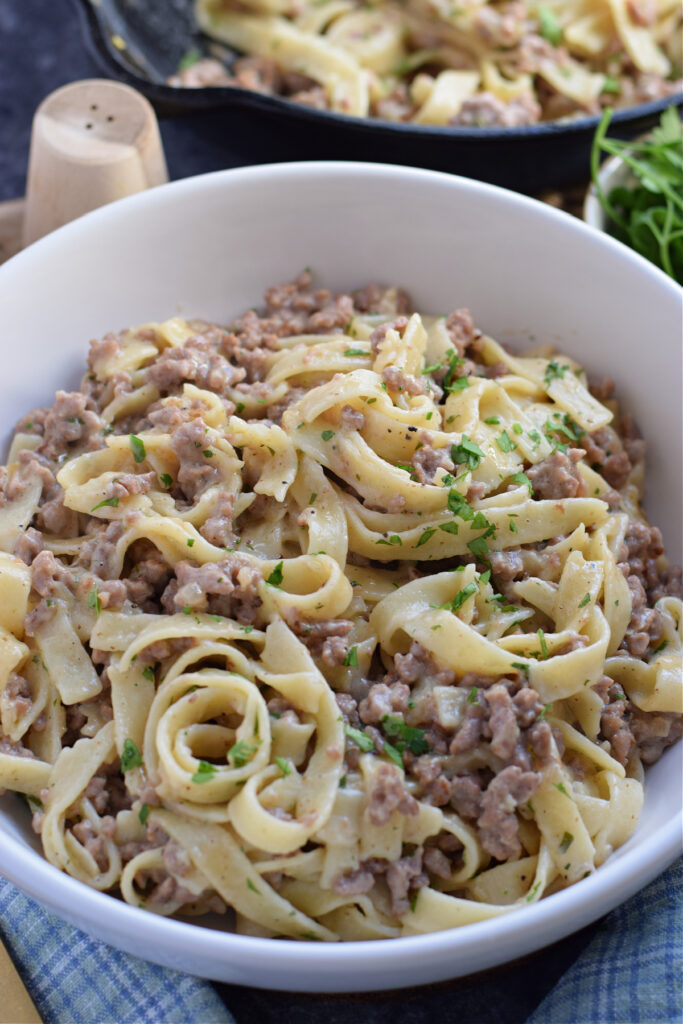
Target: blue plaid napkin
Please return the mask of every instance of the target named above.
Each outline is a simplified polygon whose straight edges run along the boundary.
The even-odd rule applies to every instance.
[[[209,982],[154,965],[118,951],[69,926],[0,877],[0,930],[45,1024],[235,1024]],[[649,886],[607,917],[587,947],[525,1024],[677,1024],[683,1017],[683,859]],[[368,1007],[370,1020],[378,1006]]]
[[[683,1020],[683,860],[679,859],[671,868],[630,900],[609,914],[586,949],[527,1020],[526,1024],[675,1024]]]
[[[68,925],[4,879],[0,877],[0,931],[18,970],[45,1024],[235,1024],[211,984],[186,974],[160,967],[119,951]]]

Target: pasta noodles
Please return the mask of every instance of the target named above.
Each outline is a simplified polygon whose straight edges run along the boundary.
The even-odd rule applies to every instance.
[[[263,93],[281,95],[305,105],[360,117],[370,116],[425,125],[516,126],[598,112],[602,106],[629,106],[680,92],[681,8],[679,0],[551,0],[539,4],[517,0],[490,3],[485,0],[382,0],[371,4],[358,0],[239,0],[195,0],[198,27],[215,40],[244,55],[228,70],[218,59],[186,56],[169,84],[180,86],[236,85]]]
[[[445,317],[414,313],[403,290],[371,285],[349,296],[315,288],[307,271],[291,284],[268,289],[264,314],[249,311],[227,327],[175,318],[93,341],[81,392],[58,392],[53,408],[36,410],[19,423],[0,481],[0,786],[26,796],[48,860],[80,881],[161,915],[229,912],[239,933],[324,941],[389,938],[454,927],[515,911],[589,875],[635,830],[643,800],[643,769],[681,734],[681,571],[667,567],[659,533],[640,512],[644,443],[612,397],[610,381],[590,389],[583,370],[569,357],[544,348],[517,356],[477,330],[466,308]]]

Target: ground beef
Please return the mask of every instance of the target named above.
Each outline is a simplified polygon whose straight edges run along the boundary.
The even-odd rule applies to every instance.
[[[104,445],[102,430],[104,425],[97,413],[88,407],[88,400],[82,393],[58,391],[54,405],[45,415],[43,439],[36,452],[53,461],[76,448],[80,451],[96,450]]]
[[[412,456],[411,462],[415,469],[415,474],[420,484],[429,484],[433,483],[436,470],[441,468],[450,473],[454,470],[454,464],[450,457],[446,448],[435,449],[432,445],[433,437],[428,431],[421,431],[418,436],[422,446]]]
[[[655,763],[662,755],[666,749],[680,738],[683,732],[683,717],[678,713],[647,713],[633,706],[631,721],[631,729],[642,761],[647,765]]]
[[[181,387],[184,382],[191,382],[202,388],[224,395],[229,388],[245,378],[245,371],[241,368],[233,366],[216,350],[208,339],[203,337],[192,337],[181,347],[168,348],[149,367],[146,372],[147,380],[163,392],[171,392]]]
[[[464,774],[455,776],[450,782],[450,799],[451,805],[462,818],[473,820],[478,818],[482,809],[482,799],[483,781],[479,772],[468,772]]]
[[[108,837],[105,833],[105,829],[110,830],[112,822],[115,826],[115,819],[105,819],[101,823],[101,832],[97,833],[88,819],[84,820],[72,826],[71,831],[76,838],[93,858],[100,872],[106,871],[109,864],[109,858],[107,844]]]
[[[472,315],[468,309],[462,308],[454,311],[447,317],[445,326],[458,356],[462,359],[468,347],[481,337],[481,333],[476,327]]]
[[[217,59],[206,57],[191,63],[188,67],[180,69],[177,73],[169,77],[168,84],[175,87],[198,88],[213,86],[226,86],[234,84],[225,66]]]
[[[429,876],[422,871],[422,849],[418,848],[412,855],[401,857],[398,861],[390,863],[386,872],[386,880],[391,896],[391,912],[397,917],[406,913],[410,907],[410,893],[418,890],[425,885],[429,884]]]
[[[30,566],[35,557],[44,549],[43,535],[32,527],[28,527],[26,531],[21,534],[15,546],[14,554],[28,565]]]
[[[230,553],[219,563],[210,562],[203,565],[197,565],[189,561],[179,561],[175,567],[177,587],[168,587],[162,599],[167,610],[179,611],[187,609],[205,611],[235,619],[242,624],[254,624],[262,602],[258,594],[258,584],[263,580],[261,575],[248,559],[238,553]]]
[[[359,312],[369,314],[380,314],[395,317],[410,314],[412,305],[409,295],[401,288],[383,286],[376,283],[371,283],[365,287],[352,293],[352,297],[356,308]]]
[[[661,637],[663,626],[663,619],[659,612],[648,607],[647,595],[638,576],[634,575],[628,575],[627,580],[631,597],[632,609],[631,617],[622,643],[633,657],[640,658],[644,657],[649,647],[656,648]]]
[[[382,371],[382,378],[389,391],[398,392],[403,392],[412,396],[422,395],[427,393],[427,389],[425,383],[421,380],[410,374],[402,371],[395,367],[389,366]]]
[[[493,126],[516,127],[534,124],[540,120],[542,112],[540,104],[531,96],[526,94],[513,99],[506,103],[491,93],[483,92],[465,99],[459,111],[448,123],[455,125],[489,127]]]
[[[31,581],[32,589],[43,598],[53,596],[57,592],[57,584],[63,584],[70,588],[74,587],[74,576],[49,550],[42,550],[35,558],[31,566]]]
[[[126,528],[123,522],[117,520],[109,523],[103,531],[99,522],[95,524],[96,531],[82,543],[79,551],[78,564],[86,566],[99,577],[103,579],[111,579],[118,576],[117,559],[117,545]]]
[[[123,499],[135,495],[148,493],[151,489],[157,485],[157,476],[155,472],[147,473],[126,473],[112,480],[108,485],[106,491],[107,499],[114,498]]]
[[[342,409],[341,415],[343,425],[352,430],[362,430],[365,425],[365,417],[363,413],[349,405],[345,405]]]
[[[414,640],[407,655],[396,654],[394,660],[394,670],[399,681],[409,684],[417,683],[423,676],[428,674],[435,679],[436,684],[445,686],[452,685],[456,678],[455,672],[447,668],[439,666],[431,659],[428,651]]]
[[[33,705],[32,695],[30,686],[27,680],[22,676],[14,672],[11,672],[4,688],[3,694],[3,698],[14,710],[17,718],[21,718],[29,713]]]
[[[396,683],[389,685],[382,683],[377,683],[370,688],[368,695],[359,705],[359,715],[362,721],[367,724],[379,724],[386,715],[405,715],[409,709],[410,688],[405,683]]]
[[[584,454],[583,449],[569,449],[568,453],[556,452],[527,470],[527,475],[533,487],[534,496],[541,499],[549,499],[558,500],[574,497],[584,497],[587,493],[587,487],[577,467]]]
[[[631,473],[633,467],[628,454],[615,430],[608,425],[592,433],[583,435],[580,441],[586,453],[586,461],[594,469],[599,472],[611,487],[620,490],[624,487]]]
[[[235,545],[235,536],[232,531],[235,496],[224,491],[220,491],[217,496],[211,512],[204,523],[200,526],[199,531],[208,542],[218,547],[231,547]]]
[[[200,418],[182,424],[171,436],[171,446],[178,458],[180,464],[176,482],[189,502],[194,502],[206,488],[217,482],[219,478],[219,471],[212,456],[211,450],[207,445],[206,427]]]
[[[522,770],[516,766],[508,766],[491,780],[481,799],[482,811],[477,820],[480,840],[484,849],[500,862],[518,858],[522,851],[518,833],[518,823],[515,813],[516,808],[527,803],[542,780],[540,773]]]
[[[373,355],[377,356],[389,330],[392,329],[396,331],[402,336],[408,324],[408,318],[405,316],[399,316],[391,320],[387,321],[377,326],[372,332],[370,336],[371,348]]]
[[[637,577],[646,593],[650,604],[664,591],[676,593],[677,583],[680,579],[680,569],[660,569],[659,561],[664,552],[661,531],[657,528],[630,519],[622,548],[619,553],[620,567],[624,575]]]
[[[379,767],[374,778],[372,787],[367,796],[367,806],[370,822],[377,827],[385,825],[390,819],[394,811],[406,816],[417,816],[419,809],[417,802],[405,789],[402,774],[397,766],[383,762]]]
[[[293,631],[306,646],[314,658],[323,660],[325,664],[342,664],[348,652],[348,643],[347,638],[354,624],[349,620],[304,620],[295,614],[289,616],[289,624]],[[339,661],[343,651],[343,658]]]
[[[172,575],[172,570],[158,549],[148,540],[138,540],[127,551],[127,569],[124,574],[123,582],[126,588],[128,599],[144,611],[153,613],[160,611],[159,602]]]

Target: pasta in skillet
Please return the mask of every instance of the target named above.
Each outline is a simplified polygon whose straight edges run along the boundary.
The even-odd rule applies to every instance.
[[[304,105],[362,117],[368,116],[423,125],[516,126],[598,112],[602,106],[628,106],[680,93],[681,0],[547,0],[542,4],[513,0],[492,3],[485,0],[383,0],[371,3],[351,0],[195,0],[198,26],[209,36],[244,55],[229,70],[217,59],[190,52],[169,82],[177,86],[236,85],[262,93],[283,95]]]
[[[175,318],[93,341],[81,392],[58,392],[53,408],[36,410],[19,423],[0,482],[0,786],[26,795],[48,860],[77,879],[156,913],[194,915],[229,909],[239,933],[330,941],[387,938],[459,926],[522,908],[594,871],[635,829],[643,799],[643,772],[681,732],[681,571],[667,567],[659,533],[639,511],[645,443],[612,398],[610,381],[589,389],[584,372],[570,357],[543,349],[517,357],[480,332],[465,308],[441,318],[412,312],[404,291],[371,285],[349,296],[314,288],[308,271],[291,284],[268,289],[263,315],[250,310],[227,327]]]

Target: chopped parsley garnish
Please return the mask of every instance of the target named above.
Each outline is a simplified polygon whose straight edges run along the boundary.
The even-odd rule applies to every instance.
[[[484,419],[484,422],[489,425],[500,425],[500,418],[494,415]]]
[[[353,645],[348,651],[344,660],[344,665],[348,667],[358,667],[358,659],[357,646]]]
[[[385,715],[381,720],[384,731],[395,743],[401,754],[407,745],[413,754],[417,756],[428,752],[430,748],[425,738],[424,730],[408,726],[400,716]]]
[[[146,457],[146,451],[144,443],[141,438],[133,434],[129,434],[129,443],[135,463],[138,464],[142,463]]]
[[[402,541],[400,536],[396,535],[390,535],[388,539],[384,538],[379,539],[376,543],[378,545],[385,545],[402,546]]]
[[[321,435],[322,439],[327,442],[333,438],[335,434],[335,431],[327,429],[322,432]]]
[[[178,63],[178,71],[182,71],[187,70],[202,59],[202,52],[196,48],[192,48],[185,53]]]
[[[585,595],[579,603],[578,608],[582,608],[589,604],[591,599],[590,593],[586,593]]]
[[[466,463],[469,470],[475,470],[479,465],[481,461],[484,457],[484,453],[481,449],[475,442],[471,441],[467,435],[463,434],[462,438],[460,443],[451,445],[451,458],[457,464]]]
[[[548,649],[544,632],[542,628],[537,629],[537,634],[539,641],[541,653],[541,656],[544,660],[548,658]]]
[[[146,666],[142,672],[143,677],[149,681],[153,683],[155,682],[155,675],[154,671],[150,666]]]
[[[140,809],[138,815],[140,823],[144,826],[148,819],[150,811],[149,805],[145,802]]]
[[[104,500],[94,506],[91,510],[91,513],[100,508],[107,506],[115,508],[119,505],[119,497],[113,497]]]
[[[559,46],[563,38],[563,32],[562,27],[554,11],[547,7],[543,6],[538,6],[537,11],[539,34],[554,46]]]
[[[478,587],[475,582],[471,582],[456,593],[452,602],[451,609],[454,613],[472,596],[477,593]]]
[[[203,784],[209,781],[216,774],[216,767],[212,764],[203,760],[200,760],[197,772],[193,774],[192,781],[197,784]]]
[[[574,841],[574,836],[570,833],[565,831],[560,844],[559,849],[562,853],[566,852]]]
[[[467,699],[467,702],[471,704],[479,704],[478,695],[478,690],[476,686],[473,686],[469,692]]]
[[[344,729],[345,734],[356,743],[356,744],[363,752],[368,752],[374,748],[374,740],[364,732],[345,724]]]
[[[247,888],[256,894],[260,895],[261,893],[251,881],[248,877],[246,881]]]
[[[450,488],[448,498],[448,507],[451,512],[456,515],[464,521],[469,521],[473,520],[475,514],[467,502],[465,497],[454,488]]]
[[[163,486],[167,488],[171,487],[173,483],[173,478],[169,474],[165,473],[160,475],[160,480]]]
[[[489,549],[483,535],[471,541],[467,542],[467,546],[474,556],[482,561],[486,561],[487,557],[489,553]]]
[[[244,767],[250,761],[252,756],[257,751],[257,746],[251,746],[241,739],[228,751],[227,758],[233,762],[235,767],[239,768]]]
[[[439,530],[452,534],[458,534],[459,530],[458,524],[452,521],[447,523],[439,525]]]
[[[280,586],[283,580],[283,561],[280,561],[273,570],[266,580],[267,584],[278,587]]]
[[[99,615],[101,611],[101,602],[99,597],[97,584],[94,584],[88,596],[87,604],[90,609],[94,609],[96,611],[96,615]]]
[[[202,453],[205,458],[212,458],[214,453],[209,449],[205,449]]]
[[[563,783],[553,783],[554,787],[565,796],[569,797],[569,794],[566,789]]]
[[[466,389],[470,386],[468,378],[463,376],[463,377],[456,378],[454,382],[446,388],[447,391],[452,392],[461,391]]]
[[[194,546],[195,541],[196,540],[192,538],[188,538],[186,544],[187,542],[187,546],[190,547]]]
[[[428,542],[433,535],[437,532],[435,528],[427,528],[421,535],[416,545],[414,546],[419,547]]]
[[[551,703],[546,703],[537,717],[537,721],[542,721],[546,716],[551,707]]]
[[[350,348],[344,351],[344,356],[349,357],[364,356],[368,354],[364,349],[356,348]]]
[[[317,492],[312,492],[309,498],[309,502],[307,503],[312,506],[315,502],[317,497]]]
[[[292,771],[291,767],[287,759],[279,756],[275,756],[274,760],[276,764],[280,769],[283,775],[286,776],[290,775]]]
[[[132,739],[126,738],[123,744],[120,760],[121,766],[121,771],[125,773],[132,769],[141,766],[143,762],[141,753],[139,749]]]
[[[404,769],[403,759],[400,751],[394,746],[386,741],[383,744],[384,751],[400,769]]]
[[[511,478],[514,482],[528,487],[530,496],[533,492],[533,487],[531,481],[527,475],[522,472],[514,474]]]
[[[566,371],[570,368],[567,364],[561,365],[556,360],[550,360],[547,364],[544,374],[544,381],[547,386],[554,380],[564,378]]]
[[[655,648],[654,649],[652,653],[657,654],[663,650],[668,646],[668,641],[664,640]]]
[[[500,437],[496,438],[496,442],[500,450],[505,453],[511,452],[516,446],[509,436],[506,430],[502,430]]]
[[[619,95],[621,92],[621,85],[617,79],[607,74],[603,83],[602,92],[612,94]]]

